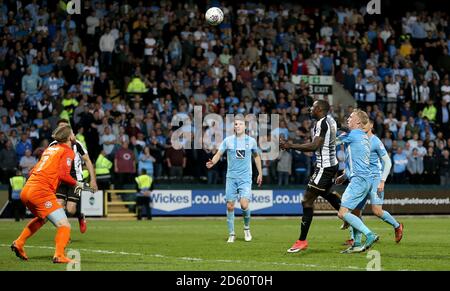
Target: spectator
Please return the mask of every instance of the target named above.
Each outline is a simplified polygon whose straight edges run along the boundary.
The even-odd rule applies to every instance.
[[[27,73],[22,79],[22,86],[21,88],[24,93],[25,91],[26,98],[29,105],[33,107],[37,106],[37,102],[40,98],[39,94],[40,92],[39,91],[42,85],[42,80],[39,76],[35,75],[32,74],[32,72],[31,68],[27,68]]]
[[[425,184],[439,184],[439,178],[438,174],[439,168],[439,163],[434,153],[434,148],[432,147],[428,147],[427,153],[423,159],[424,167],[424,175],[423,180]]]
[[[449,152],[448,150],[444,150],[440,159],[439,160],[440,181],[440,185],[450,185],[450,165]]]
[[[36,165],[37,161],[35,157],[31,155],[33,154],[32,153],[30,149],[28,149],[25,151],[25,155],[20,159],[19,165],[22,171],[23,175],[28,176],[28,175],[32,168]]]
[[[127,89],[127,93],[132,93],[130,94],[137,93],[144,93],[148,91],[145,84],[138,76],[134,76],[132,79],[132,80],[128,85]]]
[[[17,160],[21,161],[20,160],[25,154],[26,150],[28,150],[32,151],[32,145],[27,133],[23,133],[22,132],[20,141],[17,143],[16,148]]]
[[[436,119],[437,111],[437,110],[432,100],[428,100],[427,104],[423,110],[423,117],[428,119],[430,122],[434,123]]]
[[[182,178],[183,174],[183,170],[186,166],[186,161],[187,161],[185,153],[183,149],[174,149],[170,143],[169,146],[166,150],[166,160],[169,171],[170,178],[173,179],[178,180]]]
[[[103,150],[106,156],[107,156],[111,155],[117,142],[116,136],[113,133],[112,135],[111,129],[109,125],[108,125],[104,127],[105,132],[100,136],[100,145],[102,145]]]
[[[397,99],[400,91],[400,85],[393,77],[389,77],[389,83],[385,86],[386,92],[387,101],[388,103],[387,110],[392,112],[396,110]]]
[[[450,88],[449,81],[448,77],[444,80],[444,84],[440,87],[442,99],[443,100],[447,103],[449,103],[450,101]]]
[[[1,167],[0,165],[1,173],[0,178],[2,183],[4,184],[8,184],[9,182],[9,178],[13,176],[15,176],[14,175],[18,168],[18,160],[16,152],[13,147],[11,140],[7,140],[5,144],[5,148],[4,148],[0,151],[0,155]]]
[[[409,174],[409,179],[411,184],[420,184],[422,181],[421,177],[424,170],[423,159],[418,153],[418,152],[417,148],[413,148],[412,155],[408,157],[408,162],[407,167]]]
[[[99,48],[101,52],[101,65],[105,68],[109,68],[112,64],[112,53],[114,49],[115,41],[116,41],[115,37],[111,32],[110,28],[106,27],[104,34],[101,37],[99,43]]]
[[[291,175],[292,169],[292,155],[290,152],[283,150],[282,152],[281,150],[278,159],[277,169],[278,175],[278,185],[280,186],[289,184],[289,176]]]
[[[129,142],[122,142],[121,146],[115,154],[114,165],[115,169],[115,173],[117,176],[117,186],[120,190],[126,184],[132,183],[132,177],[136,172],[136,160],[133,152],[129,148]]]
[[[393,135],[394,139],[397,139],[398,127],[398,121],[394,116],[392,112],[388,112],[388,117],[384,120],[384,124],[387,125],[388,129]]]
[[[436,124],[438,128],[444,132],[446,137],[449,136],[450,126],[450,111],[449,104],[446,100],[441,100],[440,105],[437,109],[436,118]]]
[[[150,148],[146,145],[143,149],[142,153],[139,155],[138,160],[138,171],[141,172],[143,168],[144,169],[146,170],[147,175],[148,175],[152,177],[154,176],[154,168],[153,163],[155,162],[155,158],[150,154]]]
[[[393,159],[394,163],[393,176],[393,182],[397,184],[403,184],[405,183],[406,173],[406,169],[408,162],[407,156],[406,155],[401,147],[398,147],[397,150],[396,154],[394,154]]]
[[[334,69],[333,59],[328,50],[326,50],[323,56],[320,61],[320,70],[322,75],[334,75],[335,67]]]

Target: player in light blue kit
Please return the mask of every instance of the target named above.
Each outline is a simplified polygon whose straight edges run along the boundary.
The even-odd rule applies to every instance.
[[[354,229],[355,236],[359,235],[359,231],[366,236],[365,244],[358,249],[358,253],[368,249],[378,240],[378,236],[371,231],[363,222],[359,217],[351,213],[352,210],[356,209],[361,202],[364,201],[369,194],[371,189],[370,170],[370,146],[369,139],[364,129],[369,120],[367,113],[356,108],[350,116],[347,121],[349,127],[351,131],[338,137],[338,141],[344,143],[345,149],[345,173],[336,179],[336,184],[340,184],[348,178],[350,182],[343,195],[341,201],[341,207],[338,213],[339,218],[349,223]]]
[[[260,152],[255,139],[245,134],[245,121],[242,115],[235,116],[234,126],[235,134],[224,139],[220,146],[218,151],[211,160],[206,163],[206,167],[210,169],[218,162],[223,154],[227,151],[227,162],[228,166],[227,170],[226,181],[227,222],[229,233],[228,243],[233,243],[236,237],[234,229],[234,222],[235,218],[234,209],[235,200],[240,200],[241,208],[243,212],[244,222],[244,235],[245,241],[251,241],[252,237],[250,231],[250,211],[249,204],[251,197],[252,175],[252,161],[251,156],[253,155],[255,159],[255,163],[258,171],[257,183],[260,187],[262,183],[262,168]]]
[[[373,125],[373,121],[369,120],[365,129],[369,138],[370,146],[370,166],[372,185],[370,193],[370,201],[373,213],[378,217],[393,227],[395,231],[395,240],[398,244],[402,238],[403,234],[403,224],[397,222],[393,216],[388,212],[382,209],[384,197],[384,184],[390,172],[392,164],[384,145],[378,137],[372,133]],[[350,229],[351,239],[347,242],[351,242],[351,246],[341,253],[350,253],[357,252],[359,247],[361,247],[361,235],[355,236],[352,227]],[[361,215],[367,199],[367,196],[366,199],[362,201],[352,213],[360,217]]]

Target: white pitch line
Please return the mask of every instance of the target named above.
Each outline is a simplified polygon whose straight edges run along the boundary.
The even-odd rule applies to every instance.
[[[248,263],[252,263],[262,265],[287,266],[312,267],[310,268],[328,268],[339,269],[362,270],[366,269],[354,266],[327,266],[312,264],[295,263],[277,262],[266,262],[252,261],[232,260],[218,259],[214,260],[198,258],[184,257],[175,257],[158,254],[131,253],[120,251],[103,250],[89,249],[78,249],[68,248],[70,249],[84,252],[99,253],[103,254],[120,255],[143,256],[153,257],[160,258],[171,259],[183,261],[188,261],[222,263],[231,263],[235,264]],[[54,250],[54,247],[44,246],[38,246],[28,245],[25,247],[29,248],[46,249]],[[0,247],[10,247],[10,244],[0,244]]]

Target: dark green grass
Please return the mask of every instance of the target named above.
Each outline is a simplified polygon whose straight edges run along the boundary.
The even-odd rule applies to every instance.
[[[227,234],[225,218],[215,219],[156,219],[152,221],[124,221],[88,220],[88,232],[81,234],[78,230],[77,221],[72,221],[72,241],[68,248],[78,250],[81,255],[81,270],[365,270],[368,263],[367,253],[347,255],[338,253],[345,248],[342,244],[348,235],[348,231],[339,230],[340,220],[334,218],[315,218],[311,227],[308,239],[310,247],[304,252],[289,255],[286,251],[298,237],[299,225],[298,218],[279,219],[275,218],[257,218],[252,220],[253,242],[243,241],[242,219],[236,220],[237,241],[233,244],[226,244]],[[431,217],[399,218],[405,225],[405,236],[400,244],[395,244],[393,229],[386,223],[368,216],[365,220],[370,228],[380,235],[380,241],[372,248],[380,252],[382,270],[450,270],[450,219],[446,217],[430,218]],[[26,250],[30,260],[26,262],[20,261],[10,250],[9,245],[17,237],[26,223],[2,220],[0,224],[0,270],[65,270],[66,266],[52,264],[55,230],[49,223],[27,242]]]

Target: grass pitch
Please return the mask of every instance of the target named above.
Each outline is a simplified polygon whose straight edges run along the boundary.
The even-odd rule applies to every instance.
[[[80,251],[81,270],[204,270],[212,271],[229,270],[364,270],[371,259],[367,253],[357,254],[339,254],[346,247],[341,244],[348,238],[348,231],[340,230],[341,221],[334,217],[330,218],[315,217],[308,236],[309,250],[294,254],[289,254],[285,252],[299,236],[299,218],[254,218],[251,223],[253,242],[245,242],[243,238],[242,220],[239,216],[236,222],[237,241],[233,244],[226,244],[227,231],[225,218],[157,218],[152,221],[132,221],[88,220],[88,231],[84,234],[79,233],[77,221],[72,220],[72,241],[67,249]],[[382,221],[372,217],[366,217],[365,221],[370,228],[380,235],[380,240],[374,247],[380,254],[381,270],[450,270],[450,219],[446,217],[399,217],[405,226],[404,237],[400,244],[395,244],[393,229]],[[27,242],[26,251],[30,259],[26,262],[19,260],[9,248],[10,244],[19,234],[27,222],[15,222],[3,219],[0,223],[0,270],[65,270],[67,266],[52,264],[51,260],[54,250],[54,227],[49,223]]]

